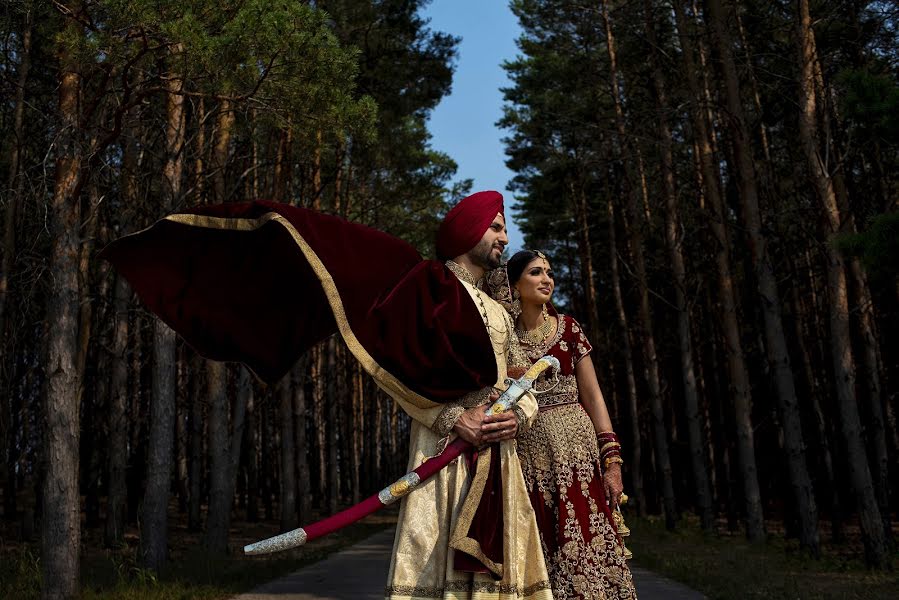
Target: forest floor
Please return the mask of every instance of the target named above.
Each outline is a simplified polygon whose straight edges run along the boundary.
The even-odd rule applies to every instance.
[[[720,523],[716,534],[703,534],[695,517],[681,519],[675,532],[666,531],[663,518],[627,517],[627,523],[631,530],[627,545],[634,555],[631,563],[671,578],[703,593],[713,600],[791,599],[826,600],[884,600],[896,598],[899,587],[899,552],[893,552],[893,570],[886,572],[869,570],[863,562],[863,549],[857,524],[847,524],[845,530],[846,542],[839,544],[830,543],[825,522],[821,522],[822,556],[816,560],[800,550],[796,539],[785,540],[781,522],[770,521],[766,523],[769,536],[766,542],[758,544],[748,543],[742,530],[729,532],[725,523]],[[894,539],[899,540],[899,529],[894,518]]]
[[[684,584],[714,599],[894,599],[899,582],[898,572],[874,572],[865,568],[856,528],[846,526],[847,542],[838,546],[823,542],[821,560],[814,560],[802,553],[794,540],[786,540],[775,522],[768,522],[769,542],[750,545],[740,531],[729,533],[724,523],[715,535],[703,534],[694,518],[681,519],[676,532],[666,532],[663,519],[626,517],[632,533],[626,544],[633,551],[636,582],[647,581],[656,573]],[[168,569],[158,575],[139,567],[136,558],[138,530],[128,530],[125,546],[114,551],[102,547],[102,529],[85,528],[82,543],[82,598],[89,600],[96,598],[128,600],[212,600],[230,598],[286,576],[321,561],[396,524],[397,507],[391,507],[337,533],[315,541],[302,548],[268,557],[245,557],[240,550],[244,544],[277,534],[277,520],[257,523],[232,522],[230,539],[233,552],[227,557],[212,560],[203,550],[201,534],[187,531],[185,519],[173,510],[170,540],[171,559]],[[18,524],[0,521],[0,598],[39,599],[40,571],[38,542],[24,543],[12,541],[18,538]],[[899,565],[899,552],[893,561]],[[822,523],[822,538],[827,537]]]
[[[338,532],[312,542],[301,548],[268,556],[246,557],[242,551],[244,545],[278,534],[278,520],[255,522],[235,521],[231,523],[229,542],[231,552],[226,557],[212,558],[204,551],[202,534],[188,530],[185,516],[177,514],[177,510],[170,511],[169,566],[159,574],[140,567],[137,560],[138,530],[133,527],[126,531],[124,546],[114,550],[103,547],[103,529],[83,528],[81,572],[82,599],[143,600],[214,600],[228,598],[289,574],[304,566],[319,562],[328,556],[395,525],[399,507],[390,507]],[[27,543],[11,541],[20,537],[18,524],[0,520],[0,599],[37,600],[40,596],[39,538]]]

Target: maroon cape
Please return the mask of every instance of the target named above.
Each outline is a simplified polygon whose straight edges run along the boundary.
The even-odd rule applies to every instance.
[[[215,360],[242,362],[268,383],[278,381],[310,346],[339,330],[351,351],[369,372],[381,382],[402,386],[431,401],[446,402],[495,383],[497,374],[491,345],[481,317],[465,288],[442,263],[423,259],[410,244],[381,232],[339,218],[275,202],[258,202],[201,207],[167,217],[145,230],[114,241],[101,252],[129,282],[144,303],[201,354]]]

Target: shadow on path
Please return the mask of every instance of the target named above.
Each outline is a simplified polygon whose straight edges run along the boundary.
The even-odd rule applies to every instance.
[[[331,556],[322,561],[304,568],[292,574],[259,587],[251,592],[237,596],[232,600],[382,600],[393,545],[394,529],[388,529]],[[639,600],[702,600],[705,596],[683,585],[636,566],[633,570]]]

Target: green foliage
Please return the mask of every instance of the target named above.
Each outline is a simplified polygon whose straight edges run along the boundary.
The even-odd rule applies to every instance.
[[[23,547],[16,552],[4,552],[0,561],[0,598],[15,598],[19,600],[30,600],[39,598],[39,593],[42,577],[39,557],[30,547]]]
[[[838,236],[835,242],[843,253],[849,255],[859,257],[866,269],[875,279],[895,282],[899,276],[899,211],[880,215],[871,220],[866,231],[853,234],[845,234]]]
[[[864,69],[845,69],[839,74],[837,82],[842,89],[841,105],[844,115],[861,137],[859,144],[877,141],[890,145],[899,144],[899,86],[894,78],[890,74],[877,73]]]

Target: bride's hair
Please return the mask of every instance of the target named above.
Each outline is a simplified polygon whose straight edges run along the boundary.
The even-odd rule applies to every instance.
[[[506,264],[506,268],[510,285],[514,285],[520,278],[527,265],[533,260],[539,256],[537,252],[530,250],[521,250],[513,255]]]

